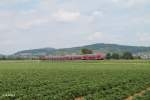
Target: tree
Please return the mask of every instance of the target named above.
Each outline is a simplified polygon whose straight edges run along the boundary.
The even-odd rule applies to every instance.
[[[6,58],[7,57],[4,56],[0,57],[0,60],[6,60]]]
[[[125,59],[133,59],[134,58],[131,52],[124,52],[122,58]]]
[[[112,59],[120,59],[120,55],[117,53],[113,53],[112,55]]]
[[[112,57],[110,53],[107,53],[106,55],[106,59],[111,59],[111,57]]]
[[[94,51],[84,48],[82,50],[81,48],[81,53],[84,54],[92,54],[93,52]]]
[[[142,59],[141,56],[134,56],[133,59]]]

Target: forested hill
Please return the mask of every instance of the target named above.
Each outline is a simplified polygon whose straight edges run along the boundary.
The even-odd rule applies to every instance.
[[[0,57],[5,55],[0,54]]]
[[[99,44],[95,44],[83,46],[78,47],[66,48],[61,49],[47,48],[38,49],[28,50],[18,52],[13,55],[22,55],[27,56],[25,55],[32,56],[47,55],[56,55],[71,54],[80,54],[80,50],[83,48],[87,48],[92,50],[96,52],[104,52],[102,53],[115,52],[120,53],[128,51],[134,53],[134,54],[141,53],[146,53],[144,54],[150,53],[150,47],[138,46],[131,46],[123,45],[111,44],[97,43]]]
[[[46,55],[53,54],[51,53],[55,52],[56,49],[52,48],[39,48],[41,49],[36,49],[26,50],[20,51],[12,55],[23,56],[35,56]]]

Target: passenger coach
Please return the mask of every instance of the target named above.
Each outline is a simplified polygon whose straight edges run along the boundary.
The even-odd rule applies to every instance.
[[[41,55],[40,60],[104,60],[105,59],[105,55],[103,54],[90,54],[86,55],[73,55],[59,56],[42,56]]]

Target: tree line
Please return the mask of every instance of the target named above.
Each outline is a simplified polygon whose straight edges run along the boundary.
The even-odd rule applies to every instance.
[[[125,52],[121,54],[119,53],[107,53],[105,58],[109,60],[112,59],[117,59],[115,60],[119,59],[117,60],[122,59],[128,59],[126,60],[131,59],[142,59],[139,57],[134,57],[132,53],[130,52]],[[35,58],[33,57],[25,57],[17,56],[19,57],[5,56],[0,56],[0,60],[27,60]],[[87,49],[88,48],[84,48],[82,49],[81,50],[81,54],[93,54],[93,50]]]
[[[31,57],[27,57],[15,56],[0,56],[0,60],[31,60],[33,58]]]
[[[109,59],[107,60],[112,59],[128,59],[126,60],[131,59],[142,59],[139,57],[134,57],[132,53],[130,52],[123,52],[122,54],[118,53],[107,53],[106,55],[106,59]],[[82,50],[81,48],[81,53],[84,54],[93,54],[93,51],[89,49],[85,48],[83,48]]]
[[[124,52],[123,54],[115,53],[107,53],[106,55],[106,59],[128,59],[126,60],[130,59],[134,59],[134,57],[131,52]]]

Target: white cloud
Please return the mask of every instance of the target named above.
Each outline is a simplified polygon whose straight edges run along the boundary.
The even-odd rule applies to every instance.
[[[97,10],[93,12],[92,15],[94,16],[98,16],[103,17],[104,15],[105,14],[101,11]]]
[[[94,33],[89,36],[88,37],[87,39],[91,41],[96,40],[103,39],[101,38],[105,37],[105,34],[101,32],[96,32]]]
[[[12,16],[15,14],[13,12],[0,10],[0,18]]]
[[[78,12],[74,12],[62,10],[58,10],[57,12],[53,13],[49,13],[42,15],[37,11],[35,10],[30,10],[26,12],[16,13],[15,25],[16,29],[21,29],[26,30],[31,29],[36,26],[41,26],[45,24],[51,24],[51,22],[53,23],[57,21],[60,22],[71,22],[76,21],[80,19],[80,13]]]
[[[141,42],[142,44],[145,43],[145,44],[148,43],[149,45],[150,41],[150,33],[137,33],[136,36],[140,44]]]
[[[18,3],[24,3],[32,1],[30,0],[1,0],[0,3],[0,5],[12,5]]]
[[[33,17],[35,18],[31,19],[17,20],[15,23],[15,25],[17,29],[21,29],[26,30],[31,29],[36,26],[42,26],[42,25],[50,22],[51,20],[51,18],[43,16],[43,17],[36,16],[38,17]]]
[[[21,29],[26,30],[31,29],[36,26],[42,26],[42,25],[50,22],[51,20],[52,22],[52,16],[51,18],[50,14],[43,15],[37,11],[32,9],[33,10],[19,12],[11,11],[13,12],[1,13],[0,16],[1,20],[0,29],[0,31],[3,25],[4,28],[4,24],[5,26],[6,24],[5,29],[10,30],[8,29],[19,30]],[[2,26],[1,25],[2,23]]]
[[[104,16],[104,15],[103,11],[97,10],[93,11],[89,16],[87,15],[86,17],[89,22],[93,22],[100,18],[103,18]]]
[[[135,33],[134,35],[118,34],[105,33],[101,32],[96,32],[92,34],[90,34],[87,38],[87,40],[95,43],[109,43],[122,44],[131,45],[135,45],[142,46],[140,45],[149,46],[150,44],[150,33],[141,33],[143,32],[139,33]]]
[[[122,2],[127,3],[137,4],[135,3],[145,3],[149,1],[150,0],[111,0],[116,3]]]
[[[128,7],[139,6],[144,4],[149,3],[149,0],[112,0],[113,2],[117,4],[122,6],[123,5],[124,5]]]
[[[81,15],[80,16],[80,12],[74,11],[68,11],[60,9],[61,10],[59,10],[55,13],[52,15],[55,20],[57,21],[66,22],[70,22],[79,20]]]
[[[100,32],[96,32],[91,34],[87,37],[87,40],[92,42],[99,43],[116,43],[120,42],[123,38],[123,35],[112,34],[108,33]]]

